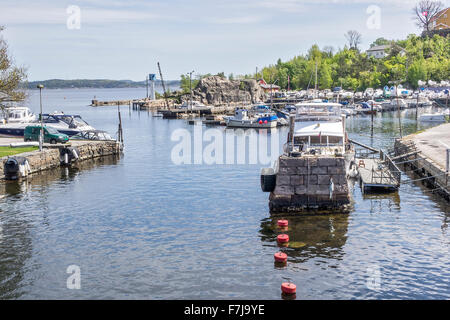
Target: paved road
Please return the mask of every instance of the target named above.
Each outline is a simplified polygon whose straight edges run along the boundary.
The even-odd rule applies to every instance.
[[[450,123],[446,123],[429,129],[424,132],[414,135],[412,137],[418,149],[425,155],[431,159],[435,162],[445,170],[446,166],[446,150],[450,148]]]

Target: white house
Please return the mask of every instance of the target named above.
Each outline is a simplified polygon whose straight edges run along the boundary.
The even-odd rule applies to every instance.
[[[376,46],[372,47],[366,51],[367,55],[378,59],[384,58],[388,56],[387,50],[390,49],[391,49],[392,45],[378,45],[380,46]],[[398,47],[400,50],[400,55],[405,55],[406,51],[402,48]]]

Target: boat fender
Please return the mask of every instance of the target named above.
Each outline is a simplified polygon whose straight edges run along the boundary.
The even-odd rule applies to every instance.
[[[78,153],[76,148],[72,148],[72,152],[73,156],[76,160],[79,158]]]
[[[28,162],[26,158],[18,156],[19,157],[11,157],[6,160],[4,164],[4,171],[5,179],[10,180],[16,180],[21,177],[25,177],[27,166],[27,162]]]
[[[263,168],[261,171],[261,188],[263,192],[270,192],[274,191],[276,184],[276,175],[273,168]]]

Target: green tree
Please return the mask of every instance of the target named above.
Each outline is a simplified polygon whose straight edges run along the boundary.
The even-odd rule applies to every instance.
[[[19,101],[23,100],[26,96],[25,91],[19,89],[22,82],[26,81],[27,77],[25,68],[15,66],[13,59],[9,54],[8,49],[7,43],[2,36],[1,33],[4,29],[4,27],[0,25],[0,102],[7,100]]]

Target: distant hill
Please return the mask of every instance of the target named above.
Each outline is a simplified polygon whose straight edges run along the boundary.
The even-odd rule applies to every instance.
[[[71,80],[53,79],[48,80],[27,82],[22,84],[22,88],[35,89],[38,84],[43,84],[45,88],[50,89],[82,88],[129,88],[146,87],[146,81],[140,81],[138,82],[130,80],[119,80],[97,79],[83,79]],[[172,88],[180,86],[180,81],[176,80],[168,80],[170,81],[165,81],[165,85]],[[156,80],[155,85],[159,87],[161,84],[161,80]]]

